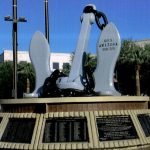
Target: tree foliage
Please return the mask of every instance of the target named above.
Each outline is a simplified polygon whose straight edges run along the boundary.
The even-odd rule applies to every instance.
[[[12,81],[13,77],[13,66],[12,62],[4,62],[6,63],[1,63],[0,66],[0,99],[5,98],[11,98],[12,94],[13,80]]]
[[[86,54],[85,52],[85,55],[83,67],[88,67],[92,69],[93,71],[95,69],[96,65],[96,56],[91,54],[92,53],[88,53]],[[71,65],[69,64],[67,64],[63,66],[63,68],[62,72],[67,75],[69,75],[70,69],[71,69]],[[74,53],[72,53],[71,56],[70,60],[71,60],[72,63],[74,57]]]
[[[12,98],[13,81],[13,63],[11,62],[5,62],[0,64],[0,99],[5,99]],[[18,90],[18,98],[22,98],[24,93],[26,92],[27,78],[30,80],[30,86],[31,92],[34,88],[35,80],[35,76],[33,68],[31,64],[26,62],[22,62],[18,64],[18,84],[17,82]]]
[[[136,65],[141,65],[145,63],[150,63],[150,44],[146,44],[144,47],[140,46],[135,42],[131,40],[123,40],[121,48],[121,50],[119,58],[120,63],[124,63]]]
[[[122,43],[121,52],[116,67],[119,86],[120,92],[124,95],[135,95],[137,94],[136,89],[137,87],[135,86],[136,74],[137,65],[139,65],[139,73],[140,89],[142,94],[150,95],[150,44],[148,44],[143,47],[136,45],[134,41],[130,40],[124,40]],[[13,63],[11,62],[3,62],[5,63],[0,63],[0,99],[8,98],[12,98],[13,78]],[[31,64],[26,62],[20,62],[18,65],[18,97],[21,98],[26,91],[27,85],[27,79],[29,79],[30,83],[30,92],[32,92],[34,88],[35,84],[35,74],[33,68]],[[94,70],[96,66],[96,58],[95,56],[90,54],[86,54],[84,65]],[[68,75],[70,70],[71,66],[70,64],[66,64],[64,67],[63,72]],[[72,53],[71,60],[73,60],[73,55]]]
[[[63,63],[63,67],[62,71],[65,75],[69,75],[70,69],[71,69],[71,65],[69,63],[65,63],[64,65]]]
[[[28,88],[30,88],[30,92],[33,91],[33,90],[35,86],[35,75],[34,70],[31,64],[31,63],[24,62],[20,62],[18,65],[18,97],[23,97],[23,93],[27,92],[27,79],[30,83],[30,87]]]
[[[141,47],[134,42],[135,41],[129,40],[124,40],[122,43],[121,51],[118,62],[118,68],[124,72],[122,75],[121,71],[119,76],[122,80],[121,82],[126,79],[130,79],[130,82],[126,82],[129,84],[133,82],[134,79],[135,81],[135,87],[133,87],[131,88],[136,90],[136,92],[132,94],[141,95],[141,82],[140,82],[143,77],[144,80],[142,69],[143,71],[144,64],[147,65],[149,65],[150,59],[150,45],[146,45],[143,47]],[[124,69],[123,71],[120,67],[122,66]],[[130,88],[132,87],[127,87]],[[142,92],[143,94],[143,91]]]
[[[96,56],[89,53],[86,54],[85,66],[88,66],[89,68],[93,68],[93,71],[96,67],[96,63],[97,61],[96,60]]]

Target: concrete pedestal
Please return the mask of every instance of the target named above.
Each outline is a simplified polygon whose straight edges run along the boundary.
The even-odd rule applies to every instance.
[[[99,150],[110,149],[114,150],[119,149],[128,150],[132,149],[149,150],[150,148],[150,110],[148,109],[149,97],[125,96],[112,97],[105,96],[107,97],[81,97],[55,98],[27,99],[23,99],[1,100],[0,102],[3,112],[0,113],[0,149],[40,149],[45,150],[49,149],[53,150],[58,149],[63,150],[70,149],[95,149]],[[15,135],[13,131],[16,125],[16,122],[13,126],[13,119],[18,122],[22,121],[22,129],[25,125],[25,121],[22,120],[27,119],[25,120],[31,119],[36,122],[31,136],[30,134],[31,141],[26,143],[18,142],[11,141],[7,141],[7,139],[11,139],[10,137],[12,132],[14,137],[20,136],[23,140],[24,137],[19,134]],[[9,131],[8,123],[12,125],[11,130],[9,135],[5,134]],[[53,131],[50,131],[50,124],[53,124]],[[44,142],[44,138],[51,142]],[[83,123],[80,123],[79,120],[82,120]],[[84,134],[84,137],[80,134]],[[85,131],[82,133],[83,129]],[[75,140],[77,137],[77,141]]]
[[[42,98],[22,99],[12,99],[0,100],[0,103],[2,107],[2,111],[5,112],[24,113],[28,112],[37,113],[57,112],[83,111],[92,111],[111,110],[119,110],[144,109],[148,109],[148,107],[149,97],[137,96],[107,96],[103,97],[97,96],[99,97],[80,97],[52,98]]]

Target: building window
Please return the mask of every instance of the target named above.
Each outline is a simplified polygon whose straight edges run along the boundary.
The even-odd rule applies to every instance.
[[[54,62],[53,65],[53,69],[59,69],[59,63],[58,62]]]
[[[63,63],[63,69],[68,67],[69,65],[69,63]]]

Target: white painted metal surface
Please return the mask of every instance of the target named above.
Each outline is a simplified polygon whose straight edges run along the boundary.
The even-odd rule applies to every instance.
[[[37,31],[33,36],[30,45],[30,56],[33,66],[34,67],[36,76],[35,89],[33,92],[33,93],[28,94],[24,94],[24,97],[39,97],[41,90],[42,85],[43,85],[46,78],[49,77],[51,73],[49,61],[50,57],[49,55],[50,49],[48,42],[45,37],[41,32]]]
[[[119,33],[116,27],[113,23],[109,23],[103,30],[98,41],[97,46],[97,65],[96,69],[94,73],[95,83],[95,87],[94,91],[98,93],[100,94],[98,95],[113,95],[117,96],[121,95],[114,87],[114,80],[113,82],[114,76],[114,71],[116,63],[118,57],[120,52],[121,42]]]

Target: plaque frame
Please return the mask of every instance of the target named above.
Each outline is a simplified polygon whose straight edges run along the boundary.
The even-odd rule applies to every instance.
[[[2,136],[3,132],[4,128],[3,130],[5,122],[5,121],[8,114],[6,113],[0,113],[0,118],[2,118],[1,122],[0,123],[0,138]]]
[[[33,132],[31,144],[20,143],[16,143],[0,142],[0,149],[5,149],[3,148],[10,149],[61,149],[92,149],[90,148],[99,149],[119,149],[128,147],[131,148],[138,148],[149,147],[150,143],[150,137],[146,137],[139,121],[137,115],[140,114],[150,114],[150,110],[146,109],[142,109],[138,110],[113,110],[106,111],[108,110],[102,111],[91,111],[69,112],[53,112],[44,114],[24,113],[0,113],[0,117],[2,117],[3,118],[0,125],[0,138],[1,138],[4,131],[8,122],[9,118],[35,118],[36,120],[35,127]],[[65,118],[75,118],[86,118],[87,120],[88,135],[89,141],[87,142],[67,142],[61,143],[63,142],[55,143],[44,143],[42,142],[43,138],[44,130],[46,119],[51,118],[62,118],[60,117]],[[101,116],[110,116],[114,115],[121,115],[125,116],[126,115],[131,117],[133,123],[139,138],[137,139],[122,140],[106,141],[99,141],[99,135],[96,122],[96,119]]]
[[[1,148],[3,148],[5,144],[5,148],[8,148],[8,150],[11,146],[11,148],[13,147],[15,149],[34,149],[36,134],[38,133],[35,133],[39,130],[37,130],[38,126],[38,121],[39,123],[40,116],[39,114],[29,113],[10,113],[5,115],[5,119],[2,120],[4,120],[3,123],[0,136],[0,140],[1,140],[2,136],[3,135],[5,130],[10,118],[31,118],[35,119],[35,125],[33,131],[32,137],[31,139],[31,143],[20,143],[8,142],[4,142],[0,141],[0,149]]]
[[[138,135],[130,115],[113,115],[111,116],[100,116],[96,118],[96,123],[98,131],[99,137],[99,141],[109,141],[124,140],[135,139],[139,139]]]
[[[84,117],[59,117],[61,118],[55,117],[57,118],[50,118],[46,119],[44,131],[43,140],[42,142],[45,143],[54,143],[73,142],[88,142],[89,140],[87,124],[87,119]]]
[[[141,131],[141,136],[144,140],[144,143],[146,143],[150,144],[150,136],[147,137],[145,134],[145,133],[141,124],[138,118],[138,115],[142,115],[143,114],[144,115],[145,114],[150,116],[150,110],[146,109],[142,110],[138,110],[134,111],[135,117],[136,117],[136,121],[140,131]]]
[[[45,113],[47,114],[43,115],[43,119],[41,127],[41,131],[39,140],[39,144],[38,148],[41,149],[48,149],[46,148],[51,147],[51,149],[54,149],[55,146],[55,149],[65,149],[63,148],[70,149],[77,149],[79,147],[80,149],[84,149],[86,147],[90,147],[91,144],[92,146],[93,138],[92,140],[93,134],[91,124],[90,116],[90,112],[61,112],[57,113],[59,112],[56,112],[52,113]],[[43,143],[44,129],[46,121],[46,119],[53,118],[75,118],[73,117],[78,118],[86,118],[87,120],[88,139],[88,141],[82,142],[84,141],[74,142],[63,142],[59,143],[55,142],[47,143]]]
[[[122,147],[135,146],[140,144],[141,142],[142,144],[141,134],[136,124],[135,119],[135,114],[133,114],[133,111],[127,110],[113,110],[111,111],[96,111],[94,112],[95,120],[95,127],[97,131],[97,138],[96,138],[98,141],[97,140],[98,146],[98,147],[105,148],[110,148],[115,146],[116,148],[118,147]],[[131,117],[131,119],[137,133],[138,138],[134,139],[128,139],[107,141],[99,141],[99,136],[98,128],[97,126],[96,119],[100,117],[112,116],[116,116],[114,115],[119,116],[126,116],[126,115]]]

